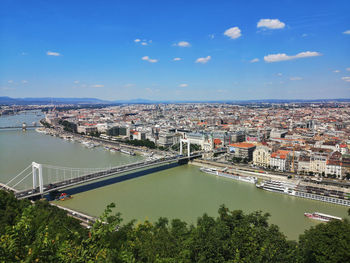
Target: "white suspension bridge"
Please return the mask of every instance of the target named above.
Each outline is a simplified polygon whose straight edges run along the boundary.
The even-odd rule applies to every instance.
[[[93,181],[114,175],[131,172],[136,170],[140,170],[157,166],[167,165],[173,163],[182,163],[186,162],[190,159],[196,158],[201,156],[200,153],[192,155],[188,152],[188,156],[184,157],[180,155],[145,161],[128,164],[115,167],[101,168],[76,168],[56,166],[47,164],[41,164],[34,162],[31,164],[5,184],[0,184],[0,188],[13,192],[18,199],[28,198],[42,196],[52,191],[60,190],[66,188]]]

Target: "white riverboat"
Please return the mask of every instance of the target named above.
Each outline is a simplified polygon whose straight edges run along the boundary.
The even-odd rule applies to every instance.
[[[268,180],[270,181],[264,181],[259,184],[256,184],[256,187],[268,191],[280,193],[303,198],[315,200],[330,203],[346,206],[350,206],[350,193],[339,193],[336,195],[329,195],[326,189],[320,188],[315,189],[307,186],[302,186],[290,183],[278,181]]]
[[[218,170],[213,168],[206,168],[202,167],[204,168],[200,168],[201,171],[206,173],[218,176],[236,180],[245,182],[255,184],[257,183],[257,179],[256,177],[244,176],[231,173],[227,172],[223,172],[227,170],[228,169],[225,169],[221,171]]]
[[[312,212],[314,213],[304,213],[304,216],[308,217],[308,218],[317,220],[325,222],[329,222],[331,220],[342,220],[342,218],[330,215],[317,212]]]
[[[132,156],[136,155],[133,151],[129,151],[124,149],[120,149],[120,152],[126,154],[128,154]]]

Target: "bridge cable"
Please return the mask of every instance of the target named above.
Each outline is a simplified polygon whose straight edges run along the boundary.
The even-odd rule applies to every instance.
[[[23,181],[25,179],[31,174],[33,173],[31,172],[28,174],[17,183],[13,186],[11,187],[13,188]]]
[[[9,184],[19,176],[30,167],[33,165],[31,164],[23,170],[16,176],[13,178],[8,182],[5,184],[9,186],[8,184]]]

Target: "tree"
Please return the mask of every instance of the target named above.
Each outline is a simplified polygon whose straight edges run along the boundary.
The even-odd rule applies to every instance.
[[[0,190],[0,262],[136,262],[267,262],[350,262],[350,223],[346,220],[342,221],[336,220],[313,227],[300,236],[300,242],[288,241],[276,225],[269,225],[269,214],[264,214],[260,211],[246,214],[239,210],[230,210],[223,205],[219,208],[217,218],[205,214],[198,218],[196,225],[189,225],[178,219],[170,221],[165,218],[160,218],[154,223],[147,221],[137,224],[133,221],[123,224],[120,213],[111,214],[115,204],[109,204],[101,217],[93,224],[89,230],[81,226],[79,221],[67,215],[65,211],[51,205],[45,201],[38,201],[33,204],[25,200],[17,200],[14,195]]]
[[[350,224],[348,220],[332,220],[326,224],[320,224],[308,230],[306,230],[304,234],[300,236],[300,240],[298,248],[299,261],[307,263],[310,262],[324,262],[335,263],[350,262]]]

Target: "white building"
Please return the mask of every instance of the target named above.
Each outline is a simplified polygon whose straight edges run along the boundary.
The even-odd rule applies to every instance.
[[[270,163],[270,165],[271,167],[281,171],[285,171],[289,170],[289,165],[288,161],[289,151],[278,150],[278,151],[271,154]]]
[[[269,147],[265,146],[257,146],[253,153],[253,164],[260,167],[268,167],[270,164],[271,154],[271,150]]]

